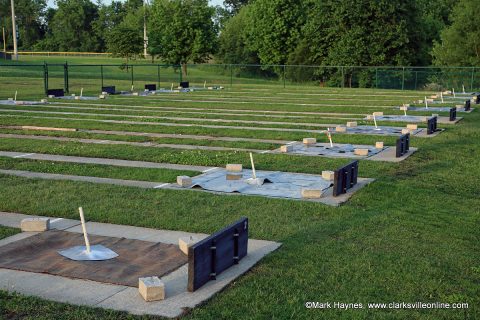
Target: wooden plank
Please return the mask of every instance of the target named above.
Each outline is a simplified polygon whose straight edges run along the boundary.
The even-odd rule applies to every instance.
[[[198,289],[210,280],[215,280],[217,275],[229,268],[233,265],[238,263],[241,259],[247,255],[248,247],[248,219],[245,217],[232,224],[199,242],[191,246],[188,253],[188,291],[192,292]]]

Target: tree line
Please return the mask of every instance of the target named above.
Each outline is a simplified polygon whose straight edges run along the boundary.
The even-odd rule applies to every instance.
[[[480,66],[480,45],[479,0],[272,0],[224,0],[224,6],[210,7],[207,0],[153,0],[145,6],[142,0],[114,1],[109,5],[94,3],[89,0],[56,0],[57,8],[48,8],[45,0],[15,0],[18,31],[18,41],[20,50],[54,51],[111,52],[128,60],[141,57],[144,45],[143,26],[146,21],[148,36],[148,52],[151,58],[156,58],[165,63],[182,64],[186,70],[186,64],[212,61],[229,64],[294,65],[357,65],[361,66],[384,65],[413,65]],[[6,28],[6,43],[11,48],[12,38],[10,12],[10,0],[0,0],[0,17],[2,26]],[[268,72],[279,73],[275,68],[269,68]]]

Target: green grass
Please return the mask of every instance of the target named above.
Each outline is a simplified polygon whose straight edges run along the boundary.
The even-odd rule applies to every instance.
[[[190,312],[186,319],[223,319],[240,318],[263,319],[475,319],[480,318],[480,259],[478,252],[480,213],[480,193],[478,186],[480,147],[480,114],[476,110],[458,124],[431,139],[412,137],[412,145],[420,149],[402,163],[360,161],[360,176],[375,178],[375,182],[359,191],[345,204],[337,208],[316,203],[249,196],[228,196],[183,190],[150,190],[108,185],[96,185],[81,182],[36,180],[0,175],[0,210],[67,218],[77,218],[76,207],[83,206],[92,221],[196,232],[212,233],[241,216],[249,216],[251,237],[282,242],[282,247],[266,257],[249,272],[235,281],[205,304]],[[188,164],[222,166],[231,161],[249,167],[249,156],[243,152],[182,151],[169,149],[85,144],[74,142],[42,141],[0,138],[0,150],[49,153]],[[290,140],[301,140],[305,133],[255,131],[190,127],[175,128],[80,121],[0,116],[0,125],[34,125],[142,132],[175,133]],[[0,296],[0,318],[109,318],[139,318],[105,310],[65,305],[3,292]],[[358,303],[379,302],[468,302],[468,310],[441,309],[415,310],[323,310],[305,309],[304,304],[308,301]],[[257,154],[255,158],[258,169],[316,173],[345,164],[349,160],[267,154]],[[14,159],[3,160],[10,166],[29,168],[34,171],[62,170],[97,171],[109,176],[115,174],[136,176],[158,174],[154,171],[122,169],[92,167]],[[336,143],[371,144],[379,140],[393,145],[395,137],[335,135]],[[86,132],[66,133],[32,132],[36,134],[88,138],[107,137]],[[294,97],[302,98],[306,92],[337,92],[333,90],[294,87],[287,90]],[[140,100],[134,104],[147,106],[164,105],[168,103]],[[341,111],[362,112],[364,106],[352,107],[339,107]],[[107,135],[112,139],[137,141],[137,137]],[[265,95],[277,95],[284,91],[266,87]],[[270,106],[275,110],[296,110],[295,106]],[[102,103],[129,104],[121,99],[110,99]],[[242,107],[254,109],[260,105],[252,101]],[[325,110],[321,107],[304,107],[300,110]],[[197,107],[201,104],[183,102],[182,106]],[[404,96],[425,94],[418,92],[405,92]],[[315,135],[322,141],[326,141],[325,135]],[[414,99],[397,97],[404,102]],[[350,92],[369,92],[360,90],[345,91]]]
[[[0,226],[0,240],[4,238],[6,238],[20,232],[20,229],[16,228],[7,227],[3,226]]]
[[[0,169],[29,171],[71,175],[86,176],[101,177],[117,179],[134,180],[171,183],[176,181],[176,177],[181,175],[192,176],[200,174],[199,172],[184,170],[176,170],[148,168],[120,167],[104,165],[83,164],[75,163],[68,163],[22,159],[16,159],[0,157]]]

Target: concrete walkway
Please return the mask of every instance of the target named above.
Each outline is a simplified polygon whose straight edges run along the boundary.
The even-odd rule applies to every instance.
[[[94,164],[118,166],[124,167],[147,168],[180,170],[198,171],[203,172],[214,169],[216,167],[198,166],[163,163],[114,159],[89,157],[69,156],[57,155],[34,153],[18,152],[0,151],[0,156],[14,158],[19,158],[50,161],[63,162]]]
[[[75,138],[63,137],[45,136],[33,135],[11,134],[0,134],[0,138],[6,138],[25,139],[51,141],[61,141],[76,142],[92,144],[115,145],[127,145],[145,147],[167,148],[187,150],[197,150],[220,151],[238,151],[260,153],[267,150],[248,149],[242,148],[219,147],[207,146],[191,145],[171,144],[167,144],[148,142],[133,142],[127,141],[109,140],[91,139]]]
[[[237,142],[235,141],[255,142],[266,143],[281,144],[285,144],[292,141],[286,140],[258,139],[254,138],[229,137],[219,136],[198,135],[178,134],[172,134],[154,133],[146,132],[124,131],[93,130],[85,129],[73,129],[75,131],[88,133],[101,134],[111,135],[130,136],[141,136],[157,138],[169,138],[188,139],[201,140],[224,141],[230,141]],[[73,130],[69,128],[56,128],[37,126],[0,126],[0,128],[10,129],[27,130],[34,130],[57,131],[68,131]]]
[[[269,241],[249,239],[247,256],[238,263],[217,276],[217,280],[210,281],[198,290],[194,292],[187,292],[188,263],[161,278],[166,288],[166,300],[151,302],[145,302],[139,294],[137,288],[103,283],[88,280],[74,279],[59,276],[6,269],[0,269],[0,288],[6,290],[26,295],[33,295],[44,299],[78,305],[84,305],[112,309],[142,315],[154,315],[172,318],[179,317],[187,310],[195,307],[209,299],[214,295],[220,293],[230,283],[249,270],[265,256],[280,247],[280,243]],[[86,227],[90,234],[148,241],[154,243],[159,242],[177,244],[180,237],[191,236],[203,239],[208,235],[176,231],[162,230],[92,222],[87,222]],[[58,218],[52,218],[52,227],[69,232],[81,233],[80,221]],[[18,228],[22,219],[28,217],[40,217],[13,213],[0,212],[0,225]],[[0,240],[0,246],[31,236],[37,233],[22,233]]]
[[[178,127],[196,127],[218,129],[235,129],[257,131],[267,131],[290,132],[299,132],[318,133],[322,133],[326,131],[324,130],[293,129],[281,128],[257,127],[229,126],[219,125],[192,124],[170,123],[152,122],[134,121],[112,120],[107,120],[87,118],[73,118],[63,117],[41,116],[8,115],[0,115],[6,117],[19,117],[33,119],[54,119],[58,120],[79,121],[90,121],[104,123],[122,124],[135,125],[142,125],[146,126],[151,125],[157,126]],[[0,113],[5,110],[0,109]]]
[[[221,114],[229,114],[229,112],[239,113],[237,115],[246,115],[251,114],[257,116],[257,114],[268,116],[275,115],[281,115],[281,117],[287,117],[284,115],[301,115],[305,116],[312,115],[325,116],[323,115],[332,116],[339,116],[337,115],[346,116],[365,116],[368,114],[360,113],[317,112],[309,111],[289,111],[254,109],[239,109],[217,108],[186,107],[170,107],[146,105],[136,105],[112,104],[88,103],[89,104],[74,102],[63,103],[58,102],[54,102],[50,104],[70,105],[79,106],[103,106],[114,107],[141,108],[159,110],[184,111],[199,111],[203,112],[207,111],[210,112],[212,111]]]
[[[271,121],[240,120],[236,119],[221,119],[199,118],[177,117],[146,116],[129,115],[109,114],[78,112],[43,111],[14,109],[0,109],[0,111],[5,112],[32,113],[50,114],[59,115],[71,115],[88,116],[105,117],[124,118],[169,120],[174,121],[210,122],[221,123],[238,123],[247,124],[270,125],[298,126],[311,127],[329,127],[338,125],[340,124],[308,123],[285,122]],[[161,123],[159,124],[173,124],[175,123]],[[352,120],[360,120],[357,118],[352,118]]]

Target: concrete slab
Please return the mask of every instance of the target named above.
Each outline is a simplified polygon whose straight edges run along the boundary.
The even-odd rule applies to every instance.
[[[377,161],[399,162],[403,161],[404,160],[410,156],[419,149],[412,147],[410,147],[408,152],[402,156],[397,158],[396,155],[396,147],[386,147],[383,152],[379,153],[368,158],[367,157],[368,160]]]
[[[427,116],[418,116],[406,115],[408,116],[402,115],[385,115],[381,116],[377,116],[376,119],[378,121],[399,122],[414,123],[427,123],[427,119],[431,117]],[[443,116],[437,116],[437,123],[442,124],[453,124],[457,123],[463,119],[462,117],[457,117],[455,121],[451,121],[450,122],[449,117]],[[373,120],[368,117],[367,117],[363,119],[366,120]]]
[[[404,128],[400,127],[380,126],[376,127],[374,126],[363,125],[355,127],[347,128],[346,132],[336,132],[334,127],[330,128],[331,134],[360,134],[364,135],[397,136],[401,136]],[[417,136],[426,129],[419,129],[417,130],[412,130],[411,134]]]
[[[115,285],[43,274],[4,269],[0,269],[0,289],[17,292],[26,295],[34,295],[45,299],[79,305],[86,305],[124,311],[134,314],[145,315],[154,315],[173,318],[179,317],[187,310],[203,303],[222,290],[230,283],[249,270],[266,255],[279,248],[282,244],[263,240],[248,239],[248,254],[240,262],[217,276],[217,280],[211,281],[195,292],[187,292],[188,272],[188,266],[184,265],[178,269],[162,277],[161,281],[165,283],[166,291],[166,296],[165,300],[150,302],[145,302],[138,292],[137,288]],[[159,230],[144,228],[90,222],[86,224],[89,233],[107,236],[121,237],[156,242],[160,239],[169,243],[178,243],[179,236],[193,236],[203,238],[206,234],[195,234],[177,231]],[[15,212],[8,215],[0,215],[0,224],[8,220],[1,217],[15,217],[15,220],[20,220],[24,215],[15,216]],[[25,232],[3,240],[12,242],[24,237]],[[81,232],[80,228],[77,226],[67,230],[73,232]]]
[[[294,149],[287,153],[281,151],[281,149],[276,149],[269,152],[270,153],[279,153],[291,155],[313,156],[317,156],[333,158],[342,158],[363,159],[367,159],[374,154],[381,153],[382,149],[375,148],[375,146],[361,145],[341,144],[335,143],[332,148],[329,143],[318,143],[311,145],[306,145],[300,142],[296,142],[289,145]],[[369,149],[369,156],[361,156],[354,154],[355,149]]]

